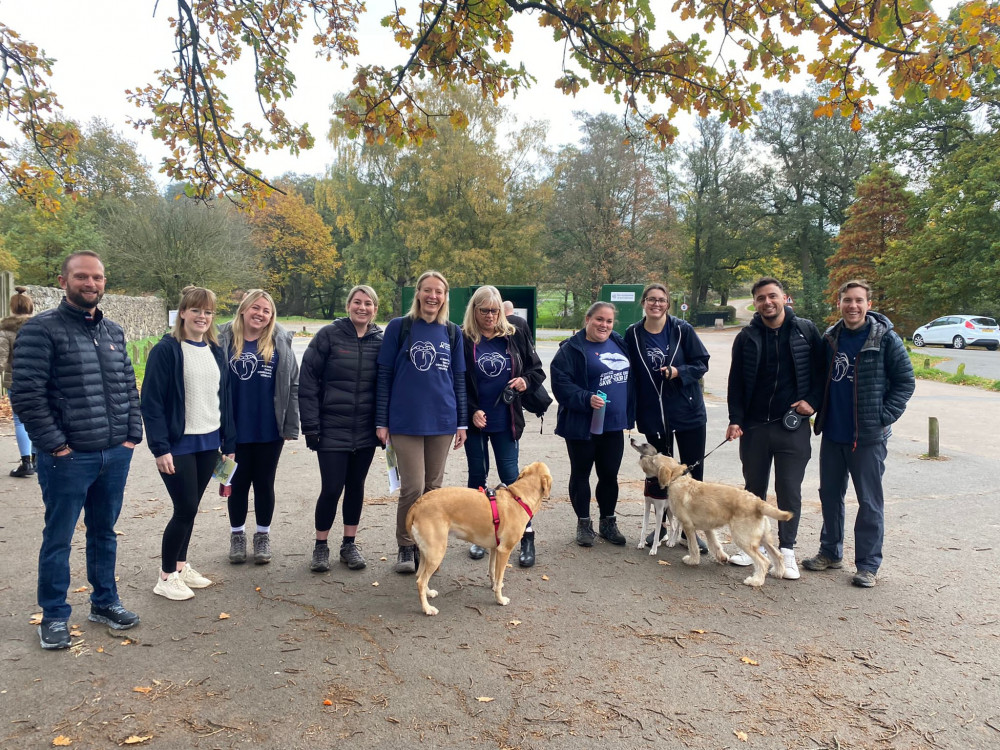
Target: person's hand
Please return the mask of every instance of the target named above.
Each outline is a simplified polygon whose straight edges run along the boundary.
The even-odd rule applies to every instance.
[[[315,433],[311,434],[305,434],[305,441],[308,449],[314,451],[318,451],[321,442],[319,433]]]
[[[133,442],[129,441],[125,441],[122,445],[128,449],[133,451],[136,446],[137,445]]]
[[[669,366],[665,366],[660,369],[667,381],[671,380],[678,376],[678,373],[675,367]]]
[[[387,445],[389,438],[389,431],[387,427],[377,427],[376,430],[376,436],[383,446],[383,447]]]
[[[466,441],[467,435],[467,431],[463,428],[459,428],[457,431],[454,443],[454,449],[456,450],[462,446]]]
[[[56,457],[63,457],[70,454],[72,452],[70,448],[68,446],[59,452],[52,454]]]
[[[816,412],[806,400],[800,400],[791,404],[791,408],[795,410],[799,414],[805,416],[811,416]]]
[[[732,424],[728,426],[726,433],[726,440],[729,441],[742,437],[743,432],[740,426],[735,424]]]
[[[605,405],[605,401],[599,395],[593,394],[590,398],[590,404],[591,408],[596,410],[601,408]]]
[[[160,473],[171,475],[175,473],[175,469],[172,455],[171,453],[167,453],[155,458],[157,468]]]
[[[235,458],[235,454],[233,453],[229,453],[231,454],[225,454],[225,458],[230,460],[234,460]]]
[[[508,382],[508,386],[519,392],[523,392],[527,389],[527,384],[523,377],[515,377]]]
[[[477,410],[473,415],[472,421],[474,426],[481,430],[485,428],[487,423],[485,412],[481,410]]]

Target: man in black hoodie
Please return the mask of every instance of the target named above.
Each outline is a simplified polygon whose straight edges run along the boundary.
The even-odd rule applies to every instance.
[[[772,461],[775,468],[775,489],[779,508],[796,514],[792,520],[779,523],[779,546],[785,565],[785,578],[800,578],[794,552],[801,507],[801,485],[811,453],[809,418],[819,408],[824,380],[824,351],[819,332],[812,322],[796,316],[789,306],[781,281],[765,276],[753,284],[752,293],[756,313],[750,324],[739,333],[734,342],[728,388],[729,425],[726,439],[740,438],[740,452],[746,489],[762,499],[766,497]],[[734,564],[753,564],[749,557],[742,553],[730,558]]]

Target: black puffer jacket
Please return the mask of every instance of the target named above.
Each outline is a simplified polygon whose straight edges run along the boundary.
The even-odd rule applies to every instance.
[[[134,370],[126,351],[124,334],[120,325],[105,319],[100,309],[90,318],[86,311],[71,305],[64,299],[58,308],[41,313],[25,323],[15,341],[15,366],[10,393],[13,411],[20,417],[38,453],[49,453],[65,444],[75,451],[99,451],[127,442],[140,443],[143,433]]]
[[[891,425],[901,417],[915,389],[915,380],[911,362],[901,339],[893,330],[893,324],[884,315],[869,311],[866,316],[871,324],[870,332],[855,360],[854,401],[856,433],[855,445],[873,444],[886,439],[892,435]],[[838,348],[839,336],[844,324],[843,319],[826,330],[822,337],[826,344],[827,365],[831,372]],[[830,378],[828,374],[820,410],[814,425],[815,434],[821,434],[827,414]]]
[[[320,451],[351,451],[380,445],[375,433],[375,401],[377,366],[376,362],[383,338],[383,328],[373,324],[360,339],[350,318],[341,318],[322,328],[314,337],[303,356],[299,377],[299,409],[303,435],[320,434]]]

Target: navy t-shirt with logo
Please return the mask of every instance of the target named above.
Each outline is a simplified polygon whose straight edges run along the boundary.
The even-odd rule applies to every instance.
[[[854,332],[842,326],[838,340],[838,350],[834,357],[830,376],[829,407],[823,430],[824,437],[834,442],[845,444],[853,444],[856,432],[854,395],[855,391],[855,365],[857,357],[869,334],[871,324],[869,323]]]
[[[510,406],[498,398],[512,377],[511,360],[508,353],[506,337],[497,336],[491,339],[482,338],[473,348],[475,360],[471,365],[474,369],[478,392],[479,409],[486,413],[486,426],[483,432],[490,433],[501,432],[510,428]]]
[[[275,442],[281,439],[274,412],[275,382],[278,360],[278,351],[274,350],[268,363],[258,353],[258,341],[245,341],[240,356],[229,361],[233,411],[237,432],[237,443]]]
[[[604,432],[623,430],[627,427],[627,409],[629,362],[628,357],[611,338],[604,342],[585,341],[585,348],[587,356],[588,389],[594,392],[601,391],[608,396],[604,424]]]
[[[670,347],[668,326],[666,326],[658,333],[653,333],[642,327],[643,341],[643,354],[652,373],[660,373],[661,368],[668,366],[670,362]]]

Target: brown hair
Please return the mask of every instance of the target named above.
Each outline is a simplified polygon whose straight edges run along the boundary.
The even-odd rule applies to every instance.
[[[184,322],[179,313],[189,309],[196,308],[215,311],[216,307],[216,294],[208,289],[195,286],[187,286],[182,290],[178,310],[178,314],[172,330],[173,337],[179,342],[184,342]],[[218,340],[216,332],[216,325],[211,325],[205,333],[205,339],[211,343],[217,344]]]
[[[863,288],[866,292],[866,299],[871,300],[872,287],[865,281],[860,279],[854,279],[844,282],[838,289],[838,301],[849,288]]]
[[[68,276],[68,270],[71,260],[78,257],[93,257],[104,265],[100,257],[96,252],[88,250],[83,250],[72,253],[65,258],[62,263],[60,275],[65,278]]]
[[[27,294],[27,288],[22,286],[15,287],[16,294],[11,297],[9,306],[11,314],[16,315],[29,315],[33,314],[33,301]]]

